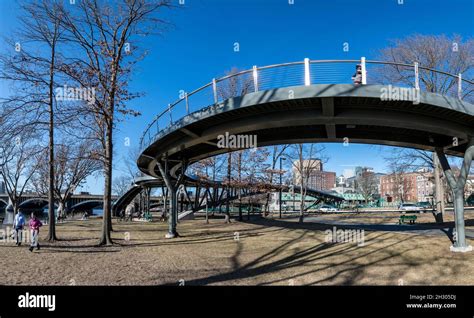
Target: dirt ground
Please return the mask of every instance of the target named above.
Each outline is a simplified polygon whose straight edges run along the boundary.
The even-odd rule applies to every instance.
[[[163,285],[352,285],[474,285],[474,253],[452,253],[448,250],[451,243],[448,236],[439,231],[440,235],[424,235],[414,231],[364,231],[364,245],[353,242],[329,243],[327,230],[335,226],[307,222],[302,224],[293,219],[278,220],[258,218],[225,224],[223,219],[211,219],[208,225],[200,218],[194,220],[181,221],[178,226],[181,237],[174,239],[165,239],[167,224],[159,222],[145,223],[126,223],[114,221],[114,231],[112,235],[116,245],[109,247],[97,247],[101,220],[73,221],[59,224],[56,231],[60,240],[54,244],[43,242],[40,251],[29,252],[27,246],[16,247],[14,243],[0,241],[0,284],[14,285]],[[399,215],[378,214],[362,215],[327,215],[317,217],[344,222],[372,224],[396,224]],[[434,220],[431,214],[421,215],[418,223],[428,225]],[[473,213],[466,215],[468,230],[472,230]],[[43,228],[40,237],[45,237],[47,229]],[[468,238],[469,244],[474,245],[474,240]]]

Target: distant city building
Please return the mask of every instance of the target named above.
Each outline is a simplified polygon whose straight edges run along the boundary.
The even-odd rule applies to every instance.
[[[330,190],[335,187],[336,183],[336,173],[334,172],[320,171],[316,171],[309,179],[308,186],[311,188],[318,190],[322,190],[326,191]]]
[[[311,159],[306,159],[302,161],[302,164],[303,168],[308,170],[315,171],[322,171],[323,169],[323,164],[320,158],[313,158]],[[293,169],[299,169],[300,167],[300,162],[301,161],[297,160],[293,162]]]
[[[3,181],[0,181],[0,194],[4,194],[6,193],[6,189],[5,184]]]
[[[344,168],[343,173],[344,178],[348,179],[349,178],[356,176],[355,175],[354,169],[345,169]]]
[[[392,174],[381,176],[380,181],[381,196],[385,198],[388,203],[393,202],[414,202],[431,201],[433,196],[434,189],[433,178],[433,173],[430,171],[425,169],[415,172],[396,174]]]
[[[336,187],[340,187],[344,188],[350,186],[347,183],[347,178],[343,175],[339,175],[341,176],[337,177],[336,183]]]
[[[435,191],[435,186],[433,180],[434,180],[434,176],[432,172],[427,169],[424,169],[417,172],[418,174],[416,178],[417,178],[417,201],[420,202],[428,201],[429,203],[432,199]]]
[[[357,166],[354,170],[354,176],[357,178],[363,176],[365,174],[367,174],[374,173],[374,169],[372,167],[368,167]]]
[[[293,172],[294,180],[293,180],[295,184],[300,184],[301,180],[301,167],[303,167],[303,171],[304,177],[308,177],[307,184],[308,188],[319,190],[329,191],[336,186],[336,172],[323,171],[323,165],[320,159],[313,159],[303,160],[301,165],[299,160],[293,162]]]

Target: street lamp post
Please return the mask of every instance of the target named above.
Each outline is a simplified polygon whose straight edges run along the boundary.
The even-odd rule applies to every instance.
[[[280,183],[279,200],[279,217],[281,220],[282,216],[282,173],[282,160],[286,160],[286,158],[282,157],[280,157]]]

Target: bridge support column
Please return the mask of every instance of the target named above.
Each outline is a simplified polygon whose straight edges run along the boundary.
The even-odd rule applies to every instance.
[[[177,197],[179,188],[179,186],[182,182],[186,169],[186,164],[183,160],[182,173],[176,181],[172,180],[172,179],[167,168],[167,163],[165,163],[165,168],[159,160],[157,164],[164,181],[168,189],[170,200],[170,208],[168,222],[169,223],[168,232],[165,236],[167,238],[174,238],[179,236],[177,230],[178,208],[178,201]]]
[[[471,137],[465,153],[461,169],[460,175],[456,178],[453,173],[444,153],[442,149],[436,149],[437,154],[441,165],[445,173],[450,188],[451,188],[454,199],[455,224],[456,234],[454,238],[454,245],[449,249],[453,252],[465,252],[472,251],[472,246],[467,245],[465,233],[464,208],[464,190],[469,172],[474,156],[474,137]]]

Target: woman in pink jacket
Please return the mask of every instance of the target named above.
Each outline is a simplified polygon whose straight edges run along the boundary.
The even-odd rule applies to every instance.
[[[31,218],[29,222],[29,225],[31,233],[31,245],[29,249],[32,253],[34,249],[35,246],[39,251],[40,247],[40,246],[38,242],[39,228],[43,225],[41,221],[36,217],[34,213],[31,213]]]

